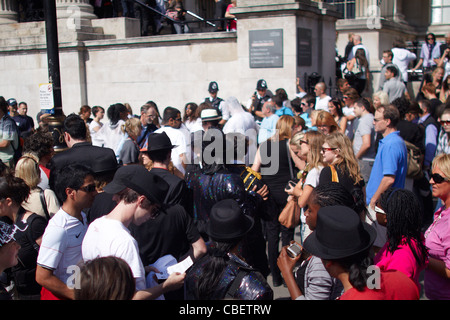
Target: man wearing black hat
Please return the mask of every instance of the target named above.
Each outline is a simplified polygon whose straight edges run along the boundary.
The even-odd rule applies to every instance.
[[[64,120],[64,138],[69,149],[63,151],[55,155],[50,161],[48,165],[50,172],[50,179],[49,183],[51,188],[53,188],[54,175],[57,170],[66,166],[72,163],[82,164],[93,170],[95,174],[117,169],[117,162],[115,154],[112,149],[104,147],[93,146],[87,139],[87,130],[86,125],[79,115],[71,114]]]
[[[168,183],[169,189],[163,202],[166,204],[179,204],[185,207],[186,198],[185,198],[187,189],[185,181],[177,176],[168,171],[171,158],[171,150],[177,146],[173,146],[170,139],[165,132],[160,133],[151,133],[148,137],[148,147],[146,152],[151,160],[153,161],[153,166],[150,172],[159,176]]]
[[[268,89],[267,83],[264,79],[260,79],[257,83],[256,90],[247,105],[247,109],[251,112],[258,124],[260,124],[265,115],[262,112],[262,108],[263,104],[273,97],[273,93]]]
[[[154,299],[167,292],[182,287],[185,274],[173,273],[163,284],[147,289],[145,277],[145,269],[139,255],[139,249],[136,241],[130,234],[128,229],[131,224],[138,226],[150,219],[155,219],[161,212],[160,208],[162,204],[160,200],[164,198],[168,189],[167,183],[159,177],[150,173],[142,165],[129,165],[118,169],[112,182],[105,187],[104,191],[113,194],[115,201],[119,203],[109,214],[98,219],[91,223],[87,231],[82,244],[83,261],[87,261],[97,258],[111,255],[124,259],[129,265],[136,280],[136,290],[135,299]]]

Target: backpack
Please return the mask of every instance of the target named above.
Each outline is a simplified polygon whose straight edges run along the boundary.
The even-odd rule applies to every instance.
[[[418,179],[422,178],[423,176],[423,172],[422,168],[424,157],[424,155],[418,147],[411,143],[405,140],[405,144],[407,149],[407,178]]]

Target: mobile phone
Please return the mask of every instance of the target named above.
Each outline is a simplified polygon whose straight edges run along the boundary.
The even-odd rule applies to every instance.
[[[300,255],[302,251],[302,246],[296,242],[295,242],[291,244],[290,244],[288,248],[287,249],[287,253],[293,258],[294,258]]]
[[[288,181],[288,182],[286,186],[286,189],[294,188],[295,187],[297,183],[295,181],[292,180]]]

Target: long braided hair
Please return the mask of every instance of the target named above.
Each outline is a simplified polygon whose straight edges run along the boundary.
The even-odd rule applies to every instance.
[[[387,218],[387,226],[386,224],[388,242],[389,244],[387,250],[392,253],[397,250],[404,240],[410,248],[418,264],[422,265],[425,263],[427,255],[427,249],[425,246],[421,230],[422,222],[422,214],[420,202],[415,194],[409,190],[396,188],[390,188],[381,195],[378,205],[386,212]],[[413,242],[417,243],[415,246]]]

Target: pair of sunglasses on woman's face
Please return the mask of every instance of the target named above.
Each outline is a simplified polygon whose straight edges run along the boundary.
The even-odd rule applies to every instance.
[[[436,184],[440,184],[444,182],[449,181],[449,179],[443,177],[439,174],[437,173],[435,173],[431,175],[431,177]]]

